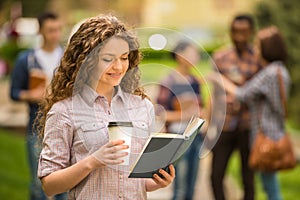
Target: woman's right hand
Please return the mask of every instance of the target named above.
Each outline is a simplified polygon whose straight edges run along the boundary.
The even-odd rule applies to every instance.
[[[69,190],[73,188],[85,178],[94,170],[98,168],[102,167],[106,165],[114,165],[122,163],[123,161],[121,158],[127,155],[128,153],[121,150],[129,149],[129,145],[124,145],[124,140],[115,140],[109,142],[101,147],[95,152],[89,156],[81,160],[75,164],[70,166],[63,169],[58,170],[49,174],[49,175],[45,176],[41,179],[43,186],[43,188],[48,196],[51,196],[57,194],[62,193]]]
[[[129,146],[128,145],[124,145],[125,141],[123,140],[114,140],[112,141],[111,141],[101,147],[95,152],[91,155],[97,161],[94,166],[95,168],[102,167],[108,165],[115,165],[120,164],[124,162],[125,161],[120,158],[127,156],[128,154],[127,152],[121,151],[129,148]]]

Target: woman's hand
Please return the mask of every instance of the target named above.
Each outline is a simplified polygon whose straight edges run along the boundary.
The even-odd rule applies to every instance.
[[[152,179],[147,181],[146,185],[146,189],[148,192],[156,190],[160,188],[164,188],[168,186],[168,185],[172,183],[175,177],[175,169],[173,165],[169,165],[169,167],[170,173],[169,173],[162,169],[159,170],[159,172],[163,177],[163,178],[157,174],[154,174]]]
[[[101,147],[95,152],[91,155],[96,159],[97,162],[94,165],[95,168],[104,166],[109,165],[115,165],[120,164],[124,162],[121,158],[128,155],[128,152],[121,151],[129,148],[129,146],[128,145],[124,145],[125,141],[123,140],[114,140],[112,141],[111,141]]]
[[[225,91],[233,95],[235,95],[237,88],[237,86],[230,80],[223,75],[220,74],[216,72],[213,72],[206,76],[206,79],[214,83],[219,84],[219,86],[224,87]]]
[[[91,155],[81,160],[75,164],[60,170],[55,171],[41,179],[44,190],[48,196],[50,196],[64,192],[69,190],[73,188],[80,182],[85,178],[94,170],[100,167],[107,165],[114,165],[122,163],[123,161],[121,158],[127,155],[129,153],[121,151],[130,147],[124,144],[124,140],[115,140],[109,142],[101,147],[95,152]]]

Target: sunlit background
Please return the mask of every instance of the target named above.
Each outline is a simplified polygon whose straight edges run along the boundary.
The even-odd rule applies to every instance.
[[[71,34],[82,20],[95,15],[111,13],[116,15],[129,25],[133,29],[137,31],[144,56],[141,66],[143,82],[157,81],[167,73],[166,67],[160,67],[161,65],[171,67],[175,65],[169,56],[169,52],[178,39],[172,34],[176,32],[195,41],[201,50],[202,61],[197,68],[196,73],[201,76],[210,71],[211,67],[209,60],[210,54],[216,50],[230,45],[229,32],[229,25],[232,19],[236,14],[245,13],[251,14],[255,17],[257,29],[267,25],[274,24],[280,28],[287,41],[289,53],[289,63],[288,68],[292,77],[292,86],[291,97],[289,101],[289,117],[287,123],[288,130],[293,134],[295,149],[300,143],[300,91],[300,37],[300,1],[296,0],[196,0],[74,0],[24,0],[20,1],[10,0],[0,0],[0,117],[0,199],[27,199],[29,178],[24,139],[25,126],[27,121],[26,104],[11,102],[8,96],[9,77],[16,55],[22,50],[37,47],[41,40],[38,34],[38,25],[35,17],[44,11],[55,11],[64,22],[64,34],[62,45],[66,45]],[[296,199],[300,196],[300,192],[298,188],[300,184],[299,167],[292,171],[280,173],[281,186],[284,199]],[[236,155],[231,159],[225,189],[231,199],[239,199],[242,193],[238,159]],[[211,199],[209,177],[209,159],[202,160],[196,192],[196,199]],[[148,195],[150,199],[169,199],[171,194],[171,187],[165,190]],[[16,25],[16,33],[20,36],[17,41],[7,37],[7,31],[12,23]],[[257,180],[257,199],[265,199],[260,183]]]

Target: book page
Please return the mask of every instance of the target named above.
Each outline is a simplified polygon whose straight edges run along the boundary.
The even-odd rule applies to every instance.
[[[172,163],[176,163],[184,153],[189,147],[193,141],[197,134],[199,134],[200,129],[204,122],[205,121],[201,119],[196,117],[193,117],[190,121],[183,135],[184,135],[185,138],[184,141],[174,156],[174,157],[171,162]]]
[[[197,117],[195,117],[193,116],[187,126],[183,134],[186,137],[190,137],[194,132],[196,130],[200,127],[201,127],[204,122],[204,120]]]

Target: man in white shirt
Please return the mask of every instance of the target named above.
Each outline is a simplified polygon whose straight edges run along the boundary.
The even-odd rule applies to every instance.
[[[39,30],[43,40],[40,47],[36,49],[32,49],[22,52],[18,57],[12,73],[11,82],[11,88],[10,95],[13,100],[27,102],[29,106],[29,118],[27,134],[26,133],[27,144],[28,158],[31,175],[30,198],[32,200],[45,200],[47,198],[42,189],[40,182],[37,177],[37,166],[38,156],[40,152],[36,145],[38,140],[37,134],[34,130],[33,125],[38,109],[38,103],[43,97],[47,85],[51,80],[53,76],[54,70],[58,65],[63,54],[63,50],[60,45],[60,42],[62,34],[62,24],[58,17],[52,13],[44,13],[38,17],[39,26]],[[46,79],[46,84],[40,84],[32,88],[30,82],[32,79],[32,73],[38,71],[45,75]],[[54,199],[66,199],[64,194],[56,195]]]

